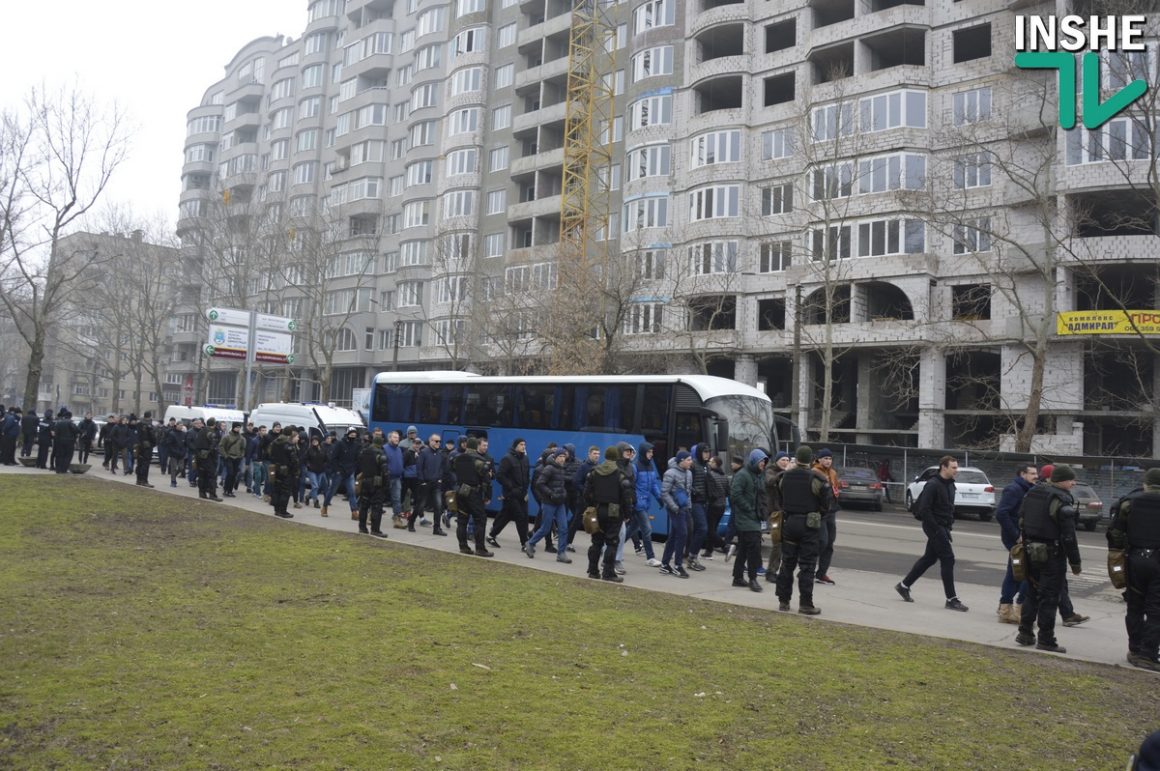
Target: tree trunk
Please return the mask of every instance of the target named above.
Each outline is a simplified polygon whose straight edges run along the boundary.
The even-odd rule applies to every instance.
[[[823,365],[823,391],[819,439],[823,442],[829,442],[832,414],[833,364],[834,357],[833,330],[833,290],[828,281],[825,290],[825,332],[822,361]]]
[[[1026,453],[1031,451],[1032,440],[1037,431],[1037,427],[1043,395],[1043,386],[1047,353],[1046,337],[1041,328],[1037,335],[1037,339],[1033,356],[1031,382],[1028,394],[1028,400],[1019,430],[1016,435],[1015,452]]]
[[[42,323],[35,323],[35,330],[32,343],[30,347],[29,360],[23,399],[23,410],[27,412],[35,408],[38,400],[39,386],[41,378],[46,334]]]

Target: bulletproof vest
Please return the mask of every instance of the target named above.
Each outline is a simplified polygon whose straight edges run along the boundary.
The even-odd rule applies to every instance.
[[[1127,540],[1130,548],[1160,548],[1160,492],[1142,492],[1129,495],[1130,508],[1127,526]]]
[[[1027,538],[1038,541],[1057,541],[1061,535],[1060,527],[1050,513],[1051,502],[1058,499],[1061,505],[1070,504],[1070,498],[1062,490],[1045,484],[1034,486],[1026,495],[1023,502],[1023,531]]]
[[[381,468],[384,456],[382,449],[371,446],[361,451],[358,460],[358,468],[364,479],[383,474]]]
[[[480,456],[472,452],[465,452],[455,457],[453,465],[456,478],[459,484],[464,484],[472,486],[478,486],[483,482],[477,470],[476,463]]]
[[[290,457],[289,441],[277,441],[271,445],[268,453],[270,462],[276,465],[289,465]]]
[[[597,504],[621,503],[621,481],[623,477],[621,473],[599,474],[594,471],[589,474],[592,481],[594,498]]]
[[[789,469],[782,474],[781,481],[782,507],[787,514],[804,514],[819,510],[819,502],[813,491],[814,472],[807,468],[797,467]]]

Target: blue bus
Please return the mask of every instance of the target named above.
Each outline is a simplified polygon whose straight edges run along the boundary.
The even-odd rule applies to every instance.
[[[458,371],[381,373],[375,376],[370,396],[368,427],[404,432],[408,425],[416,426],[422,439],[438,432],[445,442],[464,435],[488,438],[490,454],[498,463],[517,437],[525,439],[531,466],[550,441],[573,444],[581,461],[592,444],[602,449],[623,441],[635,447],[646,441],[655,445],[654,460],[661,475],[677,449],[707,442],[713,454],[721,456],[727,470],[729,455],[745,456],[755,447],[770,449],[777,446],[772,404],[764,392],[728,379],[698,375],[535,377],[486,377]],[[668,535],[667,512],[653,501],[650,512],[654,533]],[[494,514],[500,508],[498,484],[489,505]],[[529,517],[536,515],[535,501],[529,498]]]

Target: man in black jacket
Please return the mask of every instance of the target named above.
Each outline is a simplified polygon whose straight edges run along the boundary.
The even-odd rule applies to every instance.
[[[1021,610],[1019,630],[1015,641],[1022,646],[1036,643],[1036,649],[1060,653],[1067,652],[1057,642],[1053,631],[1068,563],[1076,576],[1081,573],[1081,558],[1075,532],[1077,514],[1070,491],[1074,487],[1076,475],[1069,466],[1061,464],[1053,467],[1049,482],[1033,487],[1024,498],[1020,510],[1020,523],[1026,557],[1027,575],[1027,590]],[[1037,642],[1032,630],[1037,620],[1039,629]]]
[[[502,490],[502,510],[493,523],[491,531],[487,538],[487,543],[495,548],[499,548],[497,537],[509,523],[514,521],[522,550],[527,541],[528,535],[527,499],[529,491],[529,463],[526,453],[526,440],[517,437],[508,452],[500,461],[497,478]]]
[[[38,448],[36,464],[36,468],[47,469],[54,439],[53,432],[53,423],[50,410],[46,410],[39,421],[38,426],[37,446]]]
[[[928,568],[939,562],[946,599],[945,608],[965,613],[969,609],[959,599],[955,591],[953,570],[955,558],[951,544],[951,532],[954,522],[955,477],[958,471],[958,461],[951,456],[943,456],[939,463],[939,473],[928,481],[914,504],[914,516],[921,521],[927,540],[925,552],[916,562],[909,573],[895,589],[906,602],[913,602],[910,592],[913,583],[919,579]]]
[[[35,443],[39,421],[35,410],[31,410],[21,419],[22,440],[21,457],[30,457],[33,444]]]
[[[588,554],[588,577],[618,583],[625,581],[615,570],[615,556],[622,526],[631,515],[635,505],[635,491],[633,483],[623,472],[618,463],[622,454],[616,445],[605,449],[604,462],[594,467],[583,478],[583,499],[586,505],[596,508],[599,528],[592,536],[592,542]],[[600,566],[603,553],[602,570]]]
[[[194,453],[193,458],[196,465],[199,493],[199,498],[212,500],[218,502],[223,500],[217,496],[216,474],[217,476],[218,452],[220,439],[216,429],[216,418],[210,417],[205,421],[205,425],[197,433],[193,446]]]
[[[175,422],[175,426],[166,432],[162,441],[165,443],[167,451],[168,470],[171,480],[170,485],[172,489],[177,487],[177,478],[182,472],[188,452],[185,423]]]
[[[322,515],[326,517],[331,501],[341,486],[347,493],[352,519],[358,519],[358,500],[354,488],[355,476],[358,470],[359,456],[364,446],[358,440],[358,433],[354,428],[350,428],[342,441],[336,443],[332,456],[333,474],[322,507]]]
[[[139,425],[137,435],[137,442],[134,448],[136,459],[136,485],[152,488],[154,486],[148,482],[149,467],[152,460],[153,449],[157,443],[156,431],[153,424],[151,411],[145,411]]]
[[[448,463],[446,455],[441,450],[441,436],[437,433],[430,436],[427,444],[419,453],[416,465],[418,503],[415,508],[418,516],[422,517],[423,513],[428,510],[432,511],[434,519],[432,535],[446,536],[446,532],[441,526],[443,510],[443,501],[442,486]]]
[[[71,413],[63,410],[54,427],[54,470],[59,474],[67,474],[71,464],[77,437],[77,426],[73,423]]]
[[[93,443],[97,434],[97,427],[92,418],[91,413],[86,413],[84,418],[78,428],[78,440],[80,445],[78,459],[79,463],[88,463],[89,457],[91,453]]]

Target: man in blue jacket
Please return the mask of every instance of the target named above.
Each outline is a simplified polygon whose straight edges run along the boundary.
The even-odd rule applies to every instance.
[[[1038,478],[1038,472],[1034,464],[1024,463],[1018,466],[1014,480],[1003,489],[999,505],[996,509],[996,520],[1001,528],[1001,540],[1005,548],[1009,551],[1019,539],[1019,509],[1026,494],[1035,484]],[[1009,556],[1001,590],[998,617],[1000,623],[1019,624],[1021,619],[1014,605],[1015,596],[1020,587],[1013,577],[1011,560]]]
[[[652,567],[660,567],[661,561],[656,559],[651,539],[652,531],[648,513],[652,499],[662,506],[660,476],[654,461],[654,445],[645,441],[639,447],[639,452],[636,463],[635,486],[635,501],[633,518],[628,529],[628,537],[635,541],[639,538],[642,547],[637,549],[638,556],[643,552],[647,560],[647,564]]]
[[[322,516],[326,516],[333,497],[340,487],[344,487],[350,508],[352,520],[358,520],[358,501],[354,488],[354,478],[357,472],[362,445],[357,441],[358,433],[354,428],[350,428],[342,441],[335,443],[332,459],[334,471],[321,511]]]
[[[400,443],[400,435],[398,431],[391,431],[383,448],[386,459],[386,464],[390,479],[388,489],[391,501],[393,515],[392,520],[396,528],[405,528],[406,524],[402,517],[402,483],[404,471],[404,455]]]
[[[443,536],[447,534],[441,527],[441,520],[443,512],[443,502],[442,485],[448,463],[446,454],[441,451],[441,436],[436,432],[430,436],[427,444],[420,452],[416,463],[418,484],[417,498],[412,519],[412,530],[415,517],[421,517],[426,510],[432,510],[434,518],[433,534]]]

